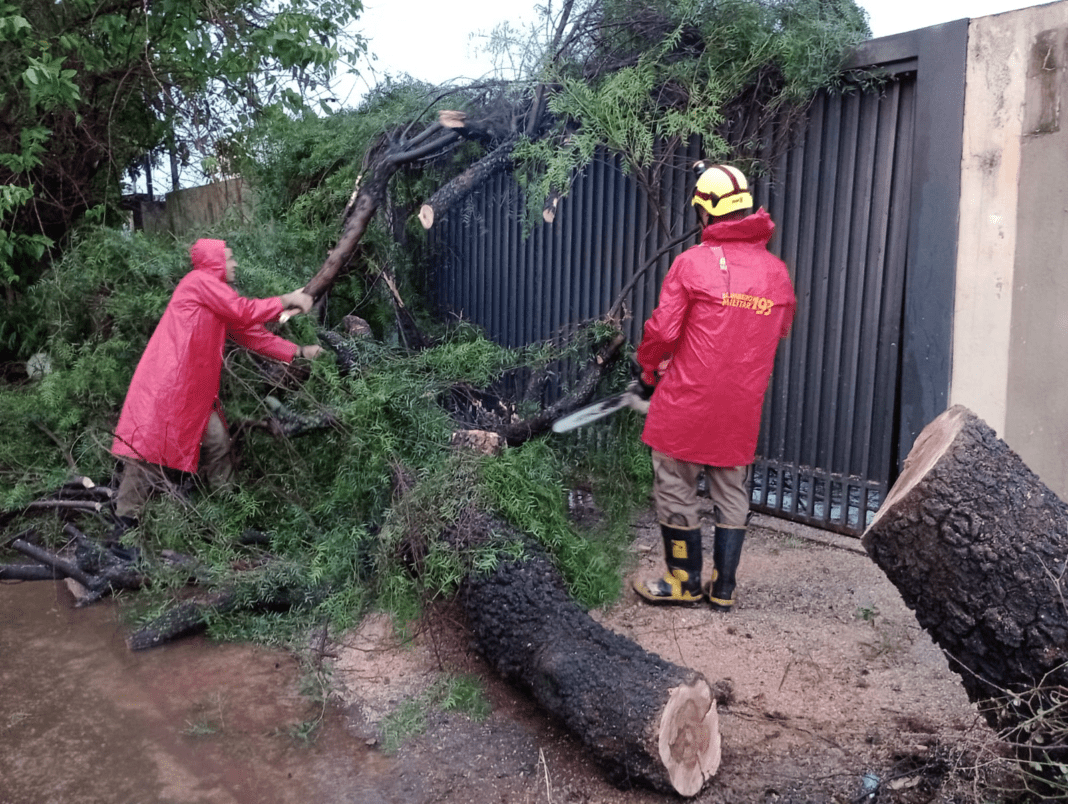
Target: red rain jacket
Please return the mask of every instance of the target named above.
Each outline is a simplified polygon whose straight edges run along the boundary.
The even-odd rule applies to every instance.
[[[743,466],[754,462],[764,395],[768,386],[778,341],[788,335],[797,302],[785,264],[765,249],[775,227],[768,214],[762,209],[741,220],[716,222],[703,229],[702,243],[685,251],[673,263],[663,283],[658,306],[646,323],[637,358],[647,379],[664,359],[672,358],[652,397],[643,433],[643,441],[657,451],[679,460],[710,466]]]
[[[224,241],[200,239],[190,249],[194,269],[181,279],[135,370],[116,429],[111,453],[192,473],[197,468],[201,440],[213,408],[217,406],[225,337],[229,336],[235,342],[262,355],[290,362],[300,347],[267,331],[262,323],[277,318],[283,309],[280,298],[250,299],[242,297],[226,283]]]

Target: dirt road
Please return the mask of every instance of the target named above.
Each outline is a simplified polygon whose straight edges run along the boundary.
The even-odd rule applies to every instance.
[[[334,702],[324,710],[299,692],[301,674],[292,657],[282,652],[194,639],[136,655],[126,650],[114,602],[76,610],[61,583],[0,584],[0,804],[152,801],[164,804],[380,803],[565,802],[636,804],[665,801],[661,794],[611,787],[574,739],[491,673],[469,647],[467,636],[447,606],[433,613],[410,642],[398,645],[389,622],[375,617],[333,649]],[[920,629],[892,586],[853,540],[758,517],[750,534],[739,575],[738,610],[726,616],[704,609],[649,608],[629,592],[615,605],[592,616],[671,661],[694,667],[731,692],[719,708],[724,750],[720,773],[695,800],[704,804],[745,804],[753,802],[969,801],[967,766],[990,737],[942,656]],[[483,722],[433,709],[425,714],[424,730],[393,754],[382,752],[381,720],[433,684],[443,671],[481,676],[493,710]],[[648,515],[637,528],[635,576],[660,573],[660,533]],[[319,723],[312,742],[300,738],[310,723]]]

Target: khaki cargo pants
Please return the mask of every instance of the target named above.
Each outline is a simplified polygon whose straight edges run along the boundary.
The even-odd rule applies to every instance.
[[[659,521],[670,526],[688,529],[699,528],[697,484],[700,473],[705,470],[710,498],[716,510],[716,525],[727,528],[745,528],[748,520],[750,495],[749,486],[751,466],[729,467],[706,466],[675,459],[653,450],[653,493]]]
[[[168,469],[159,465],[146,463],[135,459],[125,458],[125,466],[115,501],[115,513],[119,516],[138,519],[146,501],[153,491],[174,489],[175,484],[168,476]],[[197,475],[212,490],[229,488],[233,482],[234,468],[229,434],[225,424],[217,412],[212,411],[202,438]]]

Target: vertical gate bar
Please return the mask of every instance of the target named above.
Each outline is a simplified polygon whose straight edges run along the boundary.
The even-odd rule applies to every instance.
[[[527,268],[525,279],[525,305],[524,326],[521,330],[521,345],[527,345],[536,340],[536,328],[540,315],[540,294],[535,291],[540,286],[541,256],[541,248],[543,241],[543,226],[537,226],[524,240]],[[520,198],[518,223],[520,234],[524,225],[525,195],[520,191]]]
[[[893,177],[893,150],[895,142],[898,112],[899,84],[894,82],[878,97],[869,98],[867,102],[873,107],[876,120],[876,138],[872,148],[874,162],[869,243],[865,259],[869,269],[864,297],[866,324],[859,347],[862,370],[858,378],[856,409],[857,424],[850,463],[861,476],[886,481],[888,477],[888,465],[881,474],[871,475],[872,436],[879,425],[875,418],[875,391],[877,375],[881,368],[878,359],[882,321],[881,317],[886,279],[891,196]]]
[[[673,164],[669,163],[663,166],[661,170],[662,196],[662,211],[665,223],[664,229],[658,231],[658,241],[656,245],[657,250],[663,247],[676,233],[679,220],[679,212],[682,206],[678,191],[678,183],[676,179],[676,171]]]
[[[469,218],[464,227],[465,236],[470,244],[467,249],[466,261],[464,267],[464,283],[467,288],[465,295],[467,302],[465,306],[465,312],[469,321],[474,321],[478,302],[478,272],[481,268],[480,263],[480,251],[482,235],[480,222],[482,214],[484,190],[480,190],[475,198],[471,199],[472,203],[469,210]]]
[[[559,252],[554,261],[553,272],[553,312],[551,324],[551,334],[555,335],[566,315],[564,305],[568,302],[565,285],[566,281],[566,271],[570,268],[567,264],[570,258],[571,234],[573,209],[577,204],[577,200],[572,195],[573,189],[566,199],[562,199],[558,208],[558,216],[554,226],[559,227]],[[564,206],[564,200],[569,202]]]
[[[632,222],[635,240],[635,271],[642,271],[650,253],[648,249],[647,222],[648,198],[634,182],[629,190],[635,197],[635,214]],[[634,326],[636,330],[634,344],[640,343],[642,328],[650,310],[649,297],[656,292],[650,289],[655,280],[655,268],[651,267],[641,277],[633,294]]]
[[[560,324],[569,324],[582,319],[583,287],[582,254],[588,198],[587,191],[589,187],[587,170],[583,170],[577,177],[573,189],[576,199],[570,218],[571,232],[568,254],[568,263],[565,267],[566,287],[568,302],[565,307],[566,315]]]
[[[509,291],[512,284],[514,267],[508,259],[510,248],[510,228],[511,218],[506,187],[504,185],[505,173],[497,173],[495,181],[500,201],[496,206],[498,222],[497,230],[498,256],[494,269],[497,279],[496,283],[495,320],[497,330],[499,334],[499,343],[508,345],[508,324],[510,315],[515,311],[515,300]]]
[[[482,320],[482,307],[484,280],[485,226],[484,215],[487,207],[486,200],[487,194],[483,191],[480,195],[473,219],[474,254],[471,293],[471,304],[469,308],[472,323],[481,324]]]
[[[557,215],[555,220],[550,226],[552,233],[552,250],[549,264],[551,280],[547,295],[548,299],[545,337],[550,339],[556,330],[560,316],[561,293],[560,289],[561,275],[566,235],[565,227],[567,217],[570,213],[571,198],[561,198],[557,207]]]
[[[790,392],[791,406],[788,414],[797,425],[787,435],[786,454],[792,463],[799,465],[803,462],[804,434],[810,423],[805,415],[809,389],[816,380],[814,368],[809,356],[812,348],[814,265],[817,237],[816,224],[818,213],[820,163],[823,146],[823,121],[826,103],[820,94],[814,101],[793,154],[796,164],[794,168],[798,189],[796,223],[798,243],[793,273],[797,304],[794,324],[792,328],[790,349],[793,362],[791,373],[795,380]]]
[[[504,237],[503,261],[502,270],[507,280],[503,288],[502,306],[503,310],[502,330],[505,346],[516,347],[516,330],[520,317],[525,314],[520,290],[522,286],[521,278],[522,266],[519,261],[514,234],[515,215],[514,206],[515,187],[509,175],[502,173],[503,194],[505,202],[502,206],[502,230]]]
[[[787,166],[785,175],[787,203],[782,225],[785,230],[783,241],[785,251],[783,255],[793,280],[797,305],[790,336],[782,347],[784,364],[788,366],[789,383],[784,386],[784,418],[795,424],[784,433],[782,460],[798,463],[800,459],[800,429],[797,424],[804,425],[802,404],[808,379],[804,361],[808,346],[808,323],[810,319],[812,267],[811,259],[814,237],[813,224],[815,212],[812,196],[806,193],[806,165],[813,163],[809,153],[818,151],[818,131],[813,134],[817,141],[813,144],[808,135],[813,129],[810,115],[791,142],[786,154]]]
[[[455,273],[452,262],[453,245],[459,241],[455,238],[453,217],[449,216],[442,221],[440,229],[429,237],[431,258],[437,266],[432,272],[435,307],[440,313],[456,309],[454,290],[454,281]]]
[[[571,285],[572,301],[568,323],[585,322],[589,287],[588,252],[592,205],[592,196],[593,178],[590,164],[583,169],[576,188],[582,200],[582,213],[576,215],[569,280]]]
[[[505,225],[508,236],[507,262],[510,281],[506,301],[506,320],[508,337],[507,345],[512,348],[520,346],[520,333],[523,319],[530,313],[524,293],[525,287],[525,264],[522,258],[525,253],[521,246],[516,226],[518,218],[516,202],[518,191],[513,181],[507,181],[506,186],[508,202],[506,208],[507,212]]]
[[[489,323],[492,340],[497,343],[504,342],[504,333],[501,327],[501,302],[504,297],[500,290],[504,279],[503,256],[503,242],[504,226],[501,225],[503,217],[501,213],[501,174],[499,173],[492,178],[493,198],[494,202],[491,206],[492,212],[492,223],[489,228],[490,255],[489,260],[489,308],[486,312]]]
[[[879,364],[874,397],[879,407],[877,414],[881,421],[894,422],[896,401],[899,395],[899,372],[904,291],[909,230],[909,205],[913,156],[912,148],[915,113],[915,79],[899,82],[900,92],[897,134],[895,138],[893,195],[889,227],[890,235],[887,252],[886,298],[879,341],[880,347]],[[886,425],[881,431],[879,442],[873,449],[872,463],[889,468],[891,482],[896,474],[897,457],[895,453],[894,428]]]
[[[633,279],[641,264],[639,250],[637,221],[639,216],[638,199],[633,180],[622,185],[621,192],[624,196],[624,216],[622,222],[622,245],[623,251],[621,263],[620,290]],[[627,335],[632,345],[637,346],[640,341],[642,322],[637,318],[640,314],[640,305],[638,301],[643,292],[643,283],[639,282],[629,293],[625,301],[626,308],[631,312],[631,318],[627,325]],[[621,168],[617,157],[617,169]]]
[[[838,109],[839,131],[837,179],[834,188],[834,207],[831,219],[834,224],[830,234],[830,275],[828,312],[824,324],[825,349],[823,367],[827,381],[821,407],[819,438],[814,465],[825,467],[832,471],[840,469],[833,462],[835,441],[840,437],[839,416],[839,389],[841,385],[843,321],[847,313],[845,302],[849,278],[848,247],[853,198],[852,193],[855,170],[856,142],[856,108],[849,98],[835,96],[832,101]]]
[[[522,336],[523,322],[529,314],[529,304],[525,294],[527,265],[525,258],[526,251],[519,228],[521,212],[517,203],[519,193],[518,188],[508,177],[509,196],[508,215],[509,249],[512,283],[508,300],[510,313],[508,317],[510,336],[509,345],[515,347],[522,346]]]
[[[490,338],[500,344],[501,338],[498,313],[499,307],[499,287],[501,278],[500,263],[500,237],[501,233],[500,220],[500,200],[498,178],[499,173],[490,180],[492,202],[488,207],[489,214],[487,225],[487,243],[486,302],[483,321]]]
[[[471,281],[471,288],[469,312],[473,323],[480,322],[482,313],[481,304],[482,299],[481,292],[483,282],[485,237],[483,216],[486,208],[485,199],[486,194],[482,193],[478,200],[478,204],[473,214],[473,220],[472,233],[474,241]]]
[[[588,198],[590,199],[589,214],[585,216],[584,238],[583,251],[585,264],[583,270],[586,288],[583,309],[583,320],[588,321],[596,317],[600,265],[596,258],[599,248],[598,244],[603,233],[604,209],[603,181],[604,177],[603,164],[599,158],[595,158],[590,166]]]
[[[827,294],[821,291],[830,283],[830,236],[833,214],[833,190],[837,182],[837,164],[838,128],[832,112],[837,108],[825,95],[821,95],[819,107],[820,116],[817,124],[820,135],[817,152],[813,153],[814,162],[809,178],[810,206],[815,214],[811,224],[814,238],[810,269],[811,277],[807,297],[807,330],[808,348],[805,357],[809,369],[807,379],[803,409],[805,413],[801,430],[800,465],[817,466],[819,431],[819,414],[825,377],[824,354],[824,332],[827,315]]]
[[[603,154],[595,160],[596,171],[594,212],[594,222],[590,237],[590,265],[591,281],[589,318],[598,318],[602,312],[602,289],[604,282],[604,242],[606,234],[610,197],[607,191],[607,172]]]
[[[786,433],[789,421],[787,417],[789,388],[791,387],[790,354],[791,338],[779,342],[764,414],[766,421],[762,429],[764,433],[763,455],[781,462],[785,456]],[[786,174],[789,162],[789,150],[776,154],[774,150],[778,137],[778,127],[773,123],[766,128],[766,161],[772,166],[768,176],[762,183],[761,197],[766,197],[772,220],[776,222],[777,239],[775,243],[777,254],[786,261],[782,254],[787,253],[792,257],[796,254],[797,227],[787,228],[780,223],[786,219],[790,196],[781,189],[782,185],[772,179]],[[788,262],[787,271],[793,276],[794,266]],[[759,201],[754,199],[755,205],[759,206]]]
[[[467,236],[467,232],[460,214],[454,214],[452,224],[452,240],[449,245],[448,258],[452,267],[453,277],[453,285],[456,295],[452,302],[452,308],[458,316],[465,315],[466,298],[467,256],[470,240]]]
[[[848,228],[844,306],[841,324],[840,349],[841,353],[838,392],[838,421],[832,447],[832,467],[848,475],[857,470],[850,464],[853,440],[857,434],[857,423],[855,419],[858,378],[862,368],[859,363],[860,343],[864,335],[865,318],[864,293],[866,286],[868,245],[876,126],[877,121],[863,93],[851,93],[844,99],[850,108],[850,116],[854,121],[852,159],[854,163],[849,198],[850,218]]]
[[[605,173],[604,192],[605,222],[601,239],[603,247],[599,258],[601,262],[599,270],[601,278],[600,294],[597,306],[597,317],[604,316],[608,311],[616,293],[615,282],[620,255],[618,239],[620,209],[618,196],[617,175],[614,164],[609,158],[605,157],[604,168]]]

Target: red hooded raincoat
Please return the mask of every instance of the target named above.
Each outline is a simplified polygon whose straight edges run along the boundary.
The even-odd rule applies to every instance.
[[[665,359],[672,358],[652,397],[642,439],[653,449],[679,460],[710,466],[746,466],[754,461],[763,403],[779,340],[788,335],[797,302],[785,264],[766,250],[775,225],[762,208],[744,219],[714,223],[704,228],[701,244],[688,249],[675,260],[663,282],[658,306],[645,325],[637,358],[647,376]]]
[[[225,337],[262,355],[289,362],[299,349],[295,344],[268,332],[262,323],[277,318],[284,308],[279,298],[251,299],[242,297],[226,283],[225,241],[201,239],[190,250],[194,269],[181,279],[134,373],[118,423],[111,453],[192,473],[197,467],[201,440],[213,408],[217,405]]]

